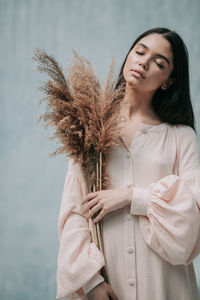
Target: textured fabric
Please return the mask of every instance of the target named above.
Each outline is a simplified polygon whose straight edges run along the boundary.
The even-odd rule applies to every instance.
[[[124,138],[121,145],[113,147],[108,159],[108,170],[111,180],[111,188],[130,186],[134,187],[131,205],[111,212],[104,216],[102,223],[105,258],[100,252],[92,241],[92,226],[81,214],[80,204],[85,192],[84,182],[79,167],[70,159],[68,172],[63,193],[58,222],[58,230],[60,245],[58,256],[57,279],[57,298],[82,299],[75,291],[87,292],[103,280],[102,276],[98,272],[106,262],[110,284],[120,300],[199,300],[196,278],[192,261],[200,252],[200,159],[195,131],[190,127],[185,125],[170,125],[166,122],[156,126],[141,122],[129,148]]]
[[[86,218],[82,216],[81,206],[81,202],[86,193],[86,189],[81,171],[78,165],[73,162],[70,158],[69,163],[68,171],[65,182],[60,209],[58,224],[58,234],[60,242],[57,265],[57,293],[56,298],[77,299],[82,299],[76,292],[78,290],[80,295],[86,293],[99,283],[105,280],[98,272],[105,263],[104,257],[103,256],[92,240],[92,230],[91,219],[89,223]],[[83,288],[82,292],[79,288]]]

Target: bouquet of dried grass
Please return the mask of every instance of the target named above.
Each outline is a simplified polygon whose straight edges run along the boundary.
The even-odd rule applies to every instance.
[[[62,145],[54,152],[49,154],[50,157],[62,153],[66,154],[80,164],[85,180],[87,191],[88,193],[108,188],[110,184],[109,177],[106,168],[108,154],[112,151],[112,147],[118,144],[120,118],[125,87],[121,85],[116,89],[114,88],[115,84],[113,78],[114,58],[112,60],[108,74],[103,88],[94,73],[90,62],[85,58],[78,55],[73,49],[74,57],[74,64],[68,68],[68,77],[64,76],[62,68],[56,61],[54,57],[46,54],[45,51],[36,48],[32,59],[39,62],[37,69],[41,72],[47,73],[52,78],[39,88],[46,94],[45,98],[41,99],[39,104],[45,100],[47,104],[47,111],[39,117],[38,121],[45,120],[45,127],[52,126],[56,126],[56,132],[50,139],[58,138]],[[96,244],[104,255],[101,234],[101,221],[93,225],[93,234]],[[102,274],[108,283],[106,268],[102,268]],[[93,220],[96,217],[97,213],[93,216]]]

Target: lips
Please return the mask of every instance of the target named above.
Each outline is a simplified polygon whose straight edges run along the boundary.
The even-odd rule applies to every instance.
[[[133,71],[141,75],[143,79],[144,78],[145,80],[145,78],[144,74],[140,71],[135,69],[131,69],[131,71]]]

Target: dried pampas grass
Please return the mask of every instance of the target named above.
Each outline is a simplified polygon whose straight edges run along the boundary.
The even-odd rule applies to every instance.
[[[68,69],[68,77],[64,76],[62,68],[56,61],[54,57],[49,55],[44,51],[36,48],[32,59],[38,62],[38,71],[47,73],[51,78],[40,88],[47,96],[39,101],[46,101],[47,105],[47,111],[39,117],[38,121],[44,120],[45,127],[54,126],[56,129],[55,133],[50,139],[58,138],[62,145],[54,152],[49,154],[49,156],[54,156],[62,153],[66,154],[80,164],[85,180],[88,193],[103,189],[109,188],[110,184],[109,175],[106,169],[108,155],[112,150],[113,146],[118,145],[118,141],[121,118],[121,114],[125,89],[125,86],[120,86],[116,89],[114,88],[116,83],[113,79],[113,74],[115,61],[112,59],[109,71],[103,88],[99,80],[94,73],[90,62],[85,58],[78,55],[73,49],[74,59],[73,64]],[[103,252],[103,247],[101,237],[101,229],[98,223],[95,224],[96,236],[96,242],[100,250]]]
[[[122,109],[122,101],[125,87],[121,86],[115,90],[114,87],[115,83],[113,79],[114,59],[112,61],[108,75],[103,89],[94,72],[90,63],[86,58],[79,56],[73,49],[74,57],[74,64],[68,68],[69,75],[66,79],[61,67],[56,61],[54,57],[46,54],[45,52],[37,48],[34,50],[35,55],[32,59],[39,62],[38,71],[47,73],[52,79],[47,81],[40,89],[48,96],[40,100],[47,102],[47,111],[39,117],[39,121],[44,119],[45,123],[44,127],[52,126],[56,126],[56,132],[50,139],[58,138],[62,145],[54,152],[48,155],[53,156],[63,153],[71,157],[85,169],[85,175],[90,177],[89,187],[91,187],[96,181],[96,162],[100,152],[102,152],[102,161],[103,165],[102,176],[102,188],[106,190],[109,186],[109,178],[106,172],[106,158],[111,151],[113,146],[117,144],[117,139],[119,135],[120,112]]]

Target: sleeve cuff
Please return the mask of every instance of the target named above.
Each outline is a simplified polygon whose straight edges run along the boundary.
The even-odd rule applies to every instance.
[[[130,212],[133,215],[142,215],[147,216],[147,211],[148,205],[150,201],[150,191],[147,189],[140,188],[134,187],[133,190],[133,194],[131,203]]]
[[[104,281],[103,275],[102,277],[99,273],[96,273],[91,279],[88,283],[83,286],[83,289],[85,293],[86,294],[90,291],[100,283]]]

